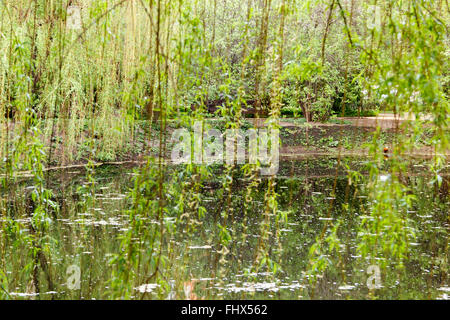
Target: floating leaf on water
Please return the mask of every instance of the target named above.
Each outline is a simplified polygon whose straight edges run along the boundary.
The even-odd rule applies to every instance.
[[[443,295],[437,298],[437,300],[449,300],[450,298],[450,296],[448,294],[444,293]]]
[[[356,287],[352,285],[342,285],[344,286],[339,286],[338,289],[341,290],[352,290]]]
[[[210,249],[213,247],[210,245],[205,245],[203,246],[190,246],[187,248],[192,249]]]
[[[149,293],[153,292],[159,285],[157,284],[144,284],[136,288],[135,289],[142,293],[148,292]]]
[[[39,295],[39,293],[24,293],[16,292],[12,292],[8,294],[12,296],[25,297],[34,297]]]

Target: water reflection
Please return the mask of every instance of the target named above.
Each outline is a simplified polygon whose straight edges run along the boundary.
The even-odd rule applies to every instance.
[[[249,205],[251,214],[243,216],[246,187],[245,179],[236,179],[232,187],[233,196],[230,204],[233,214],[227,226],[232,238],[224,261],[219,261],[224,249],[217,245],[215,227],[224,204],[219,181],[212,179],[203,185],[201,201],[207,210],[204,220],[191,232],[187,232],[187,226],[180,225],[178,232],[164,244],[172,243],[166,276],[170,285],[166,288],[157,283],[136,283],[134,298],[173,299],[197,298],[202,299],[222,298],[329,299],[368,298],[366,263],[356,254],[358,225],[362,219],[373,219],[364,211],[368,199],[364,185],[349,185],[345,171],[333,169],[334,159],[325,159],[315,162],[286,162],[282,165],[276,185],[280,210],[288,212],[288,223],[282,227],[270,226],[269,252],[281,260],[278,272],[252,272],[251,268],[261,236],[262,212],[264,208],[264,194],[267,181],[263,181]],[[19,181],[13,188],[1,191],[6,214],[2,218],[1,246],[3,270],[7,271],[9,297],[15,299],[77,299],[108,298],[111,270],[110,259],[119,249],[121,235],[129,228],[127,211],[132,201],[127,197],[133,185],[133,167],[101,167],[96,171],[93,198],[88,195],[89,184],[83,170],[53,172],[50,186],[60,207],[50,226],[51,244],[49,261],[51,274],[40,269],[41,293],[30,287],[30,260],[26,246],[6,235],[10,219],[22,223],[24,232],[28,232],[30,223],[29,215],[33,208],[28,180]],[[430,178],[419,164],[413,167],[408,178],[409,186],[417,198],[413,209],[407,213],[413,222],[417,233],[404,269],[400,272],[391,266],[382,275],[382,287],[377,290],[378,297],[389,299],[418,298],[447,299],[449,290],[448,277],[448,246],[449,178],[445,175],[440,187],[430,187]],[[341,245],[338,249],[340,257],[324,253],[324,259],[328,259],[330,266],[315,282],[310,282],[308,274],[304,272],[308,267],[308,252],[327,221],[344,221],[340,235]],[[74,264],[81,268],[80,290],[70,290],[67,286],[67,267]],[[354,168],[361,168],[363,161],[348,160]],[[164,225],[175,224],[176,217],[167,216]],[[144,217],[144,223],[157,224],[161,222]],[[55,290],[44,290],[50,280]],[[336,177],[336,193],[331,192]],[[388,175],[379,178],[386,182]]]

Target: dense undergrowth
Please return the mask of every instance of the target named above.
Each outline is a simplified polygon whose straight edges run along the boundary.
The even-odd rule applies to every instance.
[[[441,187],[449,143],[448,116],[449,60],[448,33],[448,2],[426,0],[384,1],[331,0],[327,1],[267,0],[228,1],[210,0],[143,0],[89,1],[20,0],[0,2],[0,156],[2,189],[0,208],[2,216],[0,251],[10,254],[10,247],[19,248],[25,260],[15,261],[3,253],[0,268],[1,298],[11,298],[10,292],[16,287],[33,292],[53,291],[62,271],[54,265],[64,251],[50,235],[49,227],[60,216],[60,209],[49,188],[49,175],[44,167],[56,164],[67,165],[83,157],[88,163],[82,203],[85,212],[95,213],[95,159],[114,160],[138,139],[141,144],[138,154],[151,154],[137,170],[126,209],[128,227],[120,234],[118,247],[112,248],[106,289],[95,295],[110,298],[137,298],[135,288],[143,284],[158,284],[157,298],[165,298],[175,288],[171,279],[190,280],[187,264],[174,262],[188,258],[188,242],[181,248],[179,238],[201,232],[208,213],[201,189],[213,177],[218,180],[214,223],[208,226],[217,252],[211,265],[212,278],[223,279],[230,267],[229,258],[245,261],[243,271],[252,280],[252,274],[267,273],[270,278],[283,271],[283,248],[280,231],[302,207],[280,208],[276,175],[260,177],[261,164],[223,165],[219,174],[213,172],[213,167],[194,163],[181,166],[174,174],[165,158],[170,142],[167,133],[170,128],[193,128],[194,122],[219,116],[225,129],[248,127],[245,116],[266,117],[268,128],[278,129],[281,116],[303,117],[308,121],[328,121],[334,115],[363,115],[382,110],[392,111],[395,115],[414,114],[418,120],[399,124],[392,136],[389,167],[385,165],[383,132],[376,127],[365,146],[369,153],[365,174],[347,167],[349,185],[363,184],[369,202],[363,213],[369,217],[356,224],[358,244],[356,251],[361,266],[378,265],[383,271],[395,269],[393,281],[401,277],[419,227],[414,225],[408,215],[416,200],[405,179],[409,162],[407,155],[419,140],[432,147],[428,169],[436,186]],[[332,266],[345,269],[341,257],[343,220],[324,219],[309,250],[309,261],[303,265],[302,282],[312,299],[321,278]],[[30,171],[33,179],[31,195],[15,213],[23,216],[21,220],[11,214],[11,200],[19,197],[11,192],[18,171]],[[242,241],[247,241],[247,222],[256,212],[258,221],[258,240],[252,243],[252,257],[248,260],[235,246],[236,228],[241,229]],[[241,202],[233,205],[235,184],[239,178],[246,181]],[[83,229],[76,240],[79,246],[94,247],[91,235]],[[75,5],[80,11],[80,28],[68,24]],[[323,143],[341,153],[344,143],[337,144],[325,137]],[[444,266],[448,261],[448,238],[440,257]],[[331,217],[334,201],[332,199],[323,216]],[[350,215],[351,209],[344,202],[339,209]],[[345,166],[338,155],[335,172]],[[11,270],[21,270],[18,278],[10,279]],[[336,179],[329,198],[336,198]],[[201,128],[205,131],[213,125],[206,121]],[[376,297],[377,290],[369,290],[368,297]]]

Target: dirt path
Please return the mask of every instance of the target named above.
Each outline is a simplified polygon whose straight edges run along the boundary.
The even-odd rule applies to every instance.
[[[400,126],[402,123],[410,121],[415,121],[415,115],[411,114],[406,114],[402,117],[396,116],[390,113],[381,113],[377,116],[373,117],[340,117],[336,118],[336,120],[348,123],[356,127],[368,127],[375,128],[379,125],[381,129],[394,129]],[[288,127],[300,125],[305,123],[296,122],[297,118],[283,118],[279,120],[282,127]],[[249,118],[245,120],[250,122],[256,126],[264,126],[267,119],[263,118],[255,119]],[[318,126],[322,127],[333,126],[338,126],[341,124],[332,123],[328,123],[310,122],[309,124],[312,126]],[[425,116],[420,118],[423,120],[432,120],[432,116]]]
[[[413,114],[407,114],[402,117],[396,116],[393,114],[381,113],[375,117],[347,117],[337,118],[346,121],[350,121],[354,126],[365,127],[375,127],[380,126],[381,129],[393,129],[398,127],[405,122],[417,120]],[[420,118],[422,120],[432,120],[431,116],[425,116]]]

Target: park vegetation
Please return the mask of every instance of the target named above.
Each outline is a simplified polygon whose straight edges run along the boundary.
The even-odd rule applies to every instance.
[[[381,128],[374,128],[367,143],[367,164],[364,172],[346,166],[349,188],[362,184],[368,200],[362,209],[367,217],[356,221],[358,245],[354,250],[358,266],[379,265],[383,273],[389,270],[385,280],[395,282],[405,276],[405,267],[411,254],[411,244],[421,229],[411,221],[408,213],[417,203],[406,178],[411,164],[408,155],[419,141],[430,148],[426,168],[432,183],[438,189],[449,183],[443,171],[449,166],[449,3],[445,0],[6,0],[0,2],[0,298],[12,298],[11,291],[37,292],[66,291],[64,298],[166,298],[172,291],[183,292],[183,281],[174,283],[170,279],[191,280],[186,262],[189,245],[199,231],[213,234],[210,245],[217,249],[211,263],[212,278],[225,278],[233,261],[241,263],[250,280],[252,273],[267,272],[273,276],[284,271],[283,242],[279,239],[291,216],[304,209],[294,203],[289,209],[280,207],[276,176],[260,177],[259,164],[227,164],[220,167],[189,164],[174,167],[167,158],[171,143],[168,133],[175,128],[192,128],[196,120],[221,119],[221,129],[236,129],[253,125],[246,120],[263,117],[267,127],[280,128],[280,120],[296,118],[304,126],[332,122],[336,117],[376,116],[380,112],[393,113],[395,118],[414,114],[416,121],[399,122],[392,137],[388,168],[385,158]],[[86,183],[80,186],[83,197],[79,204],[84,212],[95,214],[97,162],[113,162],[138,154],[140,160],[124,211],[129,226],[120,234],[118,247],[111,248],[111,257],[104,269],[109,284],[100,283],[90,274],[89,284],[82,285],[80,294],[62,290],[66,271],[56,262],[70,260],[65,254],[68,249],[78,264],[86,268],[93,262],[79,253],[95,248],[95,240],[87,227],[80,226],[75,248],[64,248],[54,237],[54,223],[64,213],[50,187],[50,168],[80,164],[86,167]],[[342,204],[343,219],[330,219],[333,209],[333,200],[323,214],[325,219],[308,250],[308,261],[302,266],[304,291],[301,297],[313,298],[320,278],[332,268],[342,271],[342,281],[345,283],[345,266],[341,249],[345,217],[355,213],[356,208]],[[214,196],[219,205],[214,214],[214,223],[207,225],[207,216],[212,214],[205,202],[204,187],[213,177],[219,183]],[[440,269],[448,275],[448,239],[441,234]],[[256,215],[259,222],[258,240],[247,240],[247,222]],[[14,189],[24,174],[30,179],[29,195],[16,193]],[[158,285],[153,293],[136,293],[135,288],[150,283]],[[245,181],[240,202],[236,203],[235,184]],[[254,246],[250,258],[244,256],[246,240]],[[377,297],[378,290],[369,290],[366,297]],[[329,197],[336,197],[336,179]],[[337,167],[345,166],[339,155]],[[212,124],[204,122],[204,131]],[[340,156],[342,144],[336,144]]]

